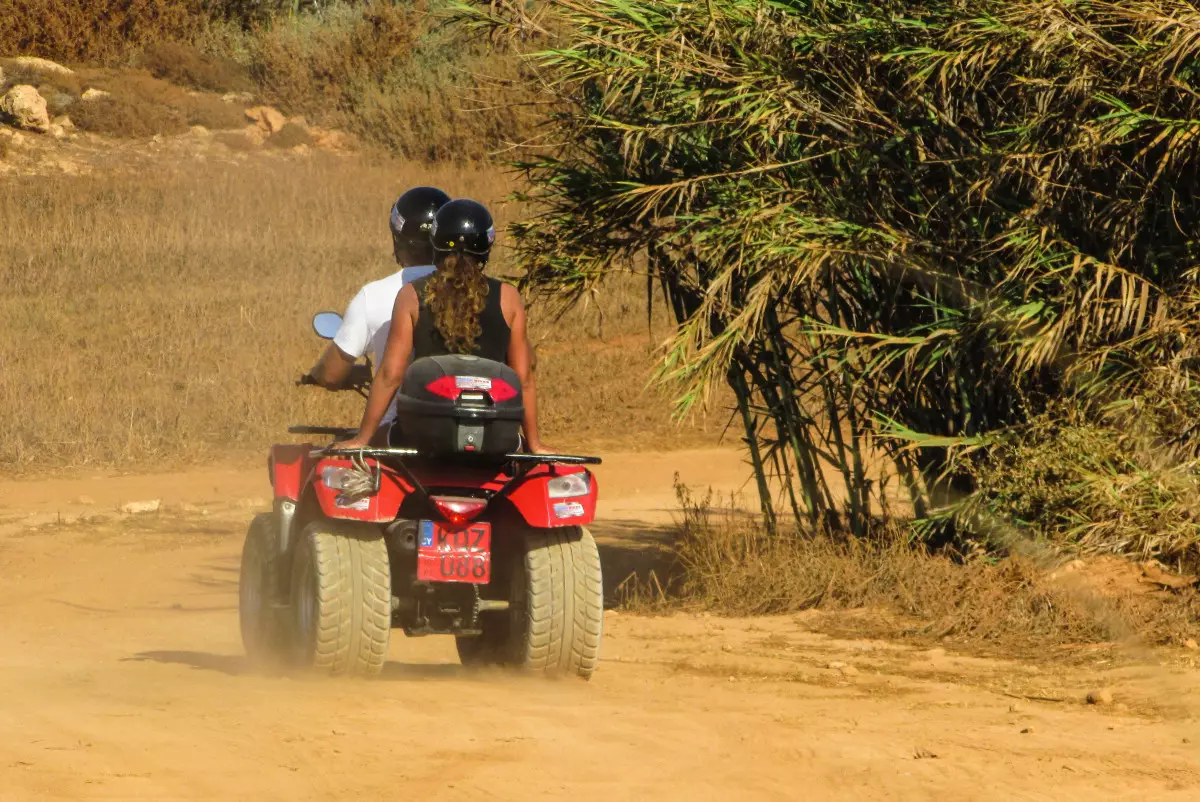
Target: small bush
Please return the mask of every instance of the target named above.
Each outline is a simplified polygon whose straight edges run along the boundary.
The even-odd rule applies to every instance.
[[[215,55],[202,53],[193,46],[177,42],[166,41],[152,44],[143,51],[141,58],[141,66],[156,77],[178,85],[217,92],[245,91],[253,88],[245,69],[231,59]]]
[[[1193,451],[1172,443],[1187,436],[1187,422],[1163,421],[1161,411],[1143,407],[1113,418],[1097,414],[1078,404],[1060,402],[994,444],[982,458],[960,461],[978,490],[949,511],[965,535],[976,537],[990,548],[1011,549],[1014,535],[1052,548],[1085,554],[1108,553],[1167,560],[1193,571],[1200,567],[1200,462]],[[1200,411],[1193,410],[1187,418],[1192,421]]]

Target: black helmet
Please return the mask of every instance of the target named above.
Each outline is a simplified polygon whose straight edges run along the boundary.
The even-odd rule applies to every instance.
[[[443,252],[462,251],[486,261],[495,238],[495,231],[492,216],[482,204],[469,199],[456,199],[439,208],[434,218],[430,239],[435,251]]]
[[[416,246],[421,250],[427,249],[434,215],[441,207],[450,201],[450,197],[442,190],[431,187],[416,187],[404,192],[397,200],[391,210],[389,222],[396,254],[399,260],[401,246]]]

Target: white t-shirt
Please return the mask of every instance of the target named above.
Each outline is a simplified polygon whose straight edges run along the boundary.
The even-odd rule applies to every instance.
[[[356,359],[369,354],[377,371],[385,351],[396,297],[405,285],[429,275],[436,270],[430,265],[404,268],[388,277],[366,284],[352,300],[346,310],[342,324],[333,341],[345,354]],[[380,426],[392,422],[396,412],[396,398],[392,402]]]

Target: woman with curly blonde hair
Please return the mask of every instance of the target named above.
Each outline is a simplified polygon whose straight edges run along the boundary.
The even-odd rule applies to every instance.
[[[537,425],[536,389],[531,368],[531,350],[527,341],[525,309],[516,287],[483,274],[495,236],[492,218],[486,208],[475,201],[462,199],[449,202],[436,212],[430,238],[435,252],[435,273],[405,286],[397,296],[385,353],[376,373],[358,433],[353,440],[339,444],[340,448],[366,447],[375,438],[381,421],[401,383],[410,359],[451,354],[467,354],[507,364],[516,372],[521,382],[525,413],[523,427],[527,449],[533,453],[549,453],[540,440]]]

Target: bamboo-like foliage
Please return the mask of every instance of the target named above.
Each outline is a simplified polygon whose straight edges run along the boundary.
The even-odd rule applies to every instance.
[[[1143,427],[1152,444],[1172,434],[1186,451],[1192,431],[1172,428],[1195,412],[1196,261],[1200,211],[1196,196],[1200,115],[1200,9],[1185,0],[926,0],[922,2],[825,0],[552,0],[547,5],[563,43],[532,56],[560,111],[551,122],[553,151],[523,164],[531,188],[524,198],[541,211],[516,231],[529,287],[565,304],[596,290],[619,264],[646,272],[649,290],[663,292],[679,326],[664,355],[661,377],[679,384],[681,414],[702,401],[715,382],[732,386],[769,520],[786,511],[818,528],[865,534],[881,505],[880,477],[868,469],[881,453],[910,491],[918,517],[930,516],[981,487],[972,460],[985,459],[991,444],[1017,436],[1055,400],[1070,399],[1119,433]],[[970,520],[1006,510],[975,494]],[[765,481],[772,473],[786,478],[782,509]]]

